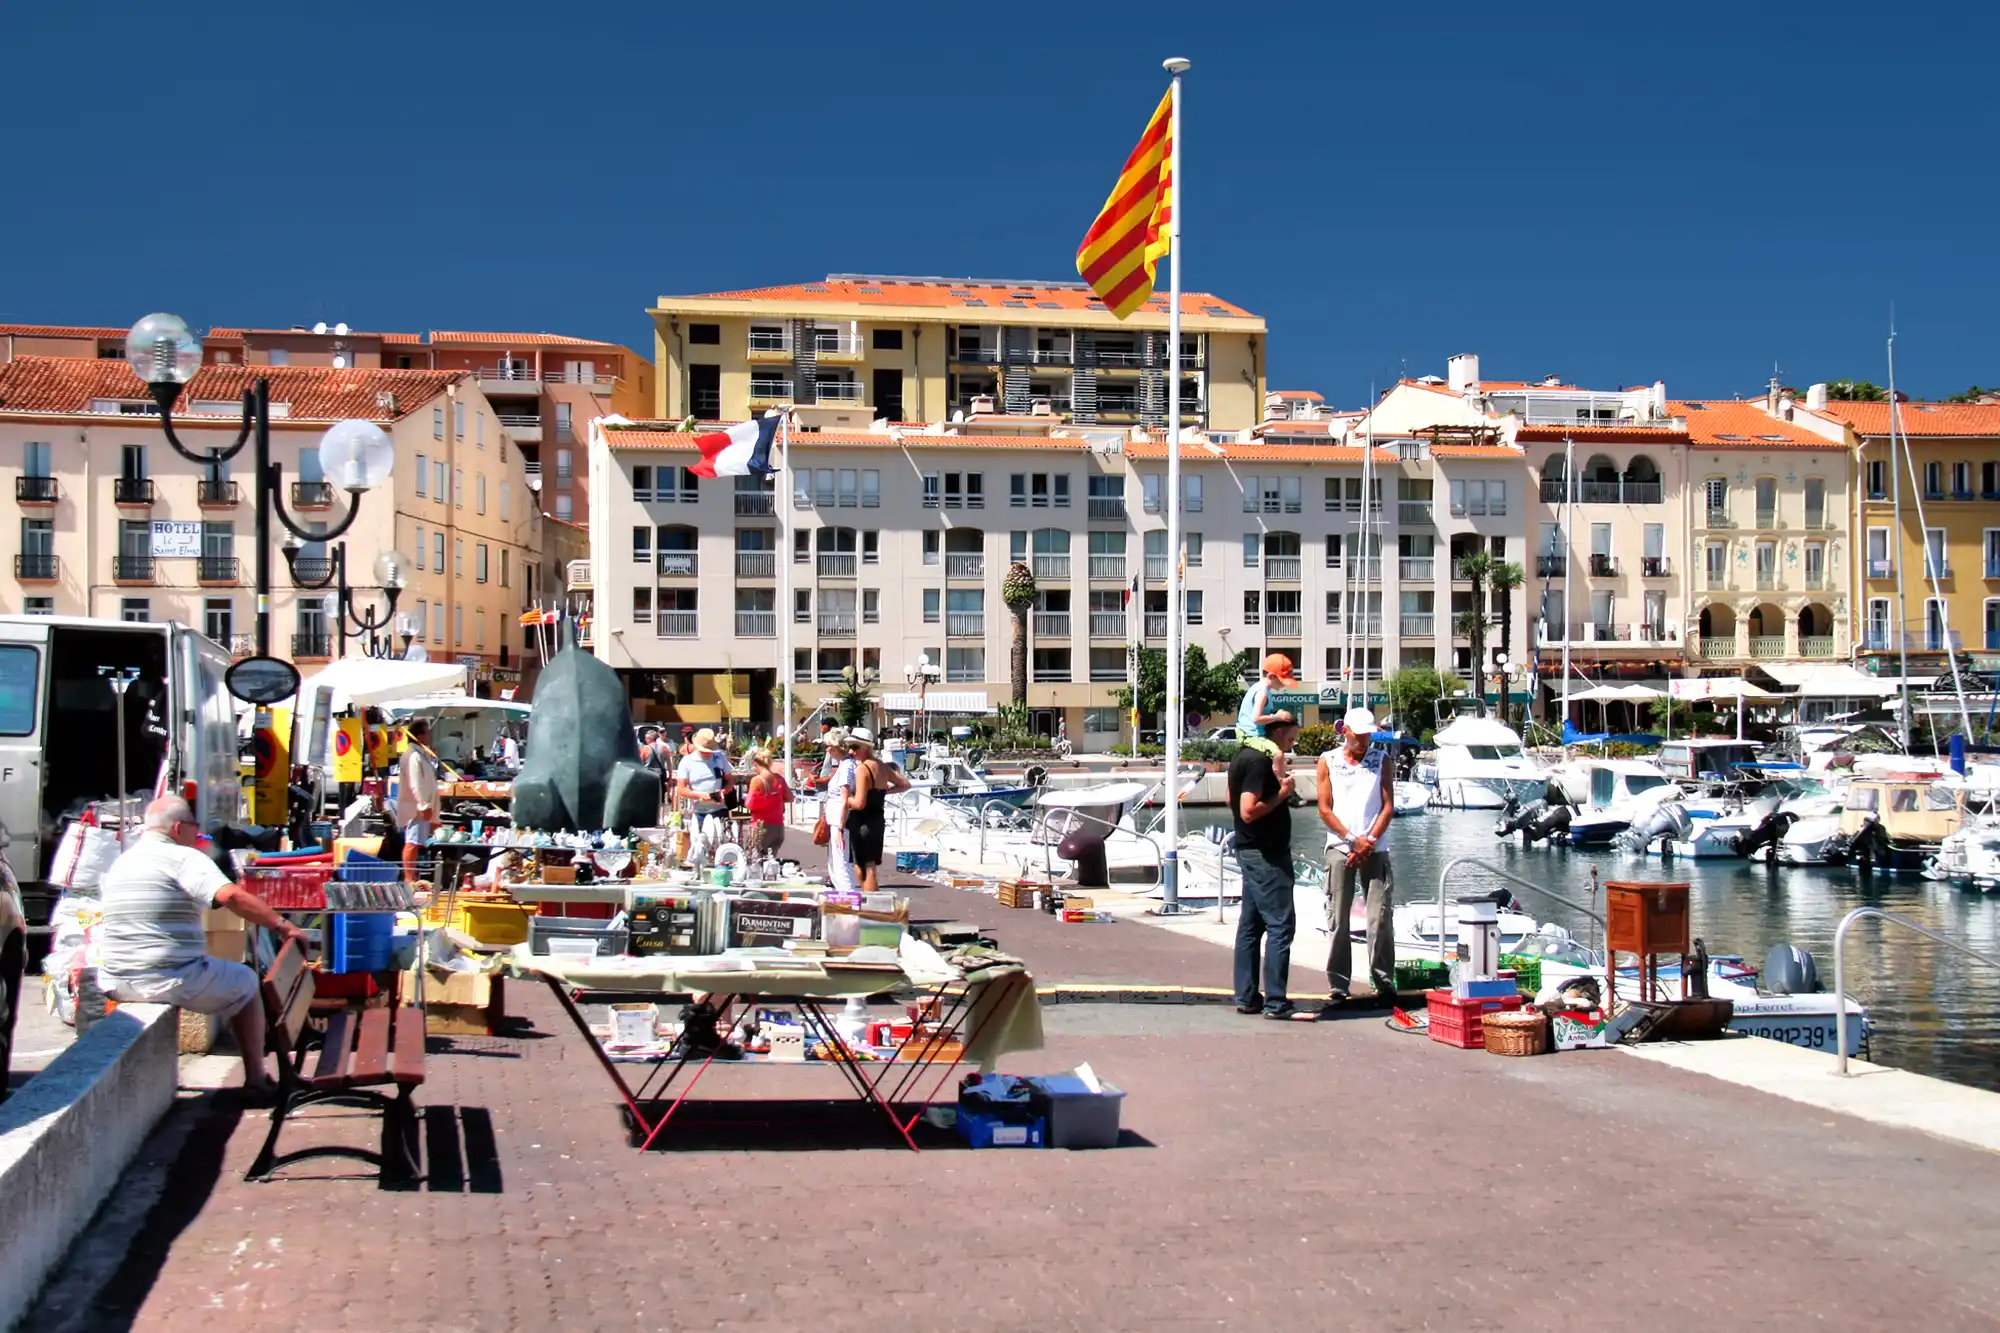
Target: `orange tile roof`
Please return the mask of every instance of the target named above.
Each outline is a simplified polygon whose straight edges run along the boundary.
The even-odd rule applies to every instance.
[[[1613,426],[1579,423],[1572,426],[1520,426],[1515,435],[1516,442],[1536,442],[1559,443],[1572,438],[1578,442],[1685,444],[1689,442],[1688,431],[1668,426]]]
[[[1362,445],[1323,445],[1248,443],[1183,443],[1182,452],[1183,463],[1196,463],[1208,460],[1236,462],[1360,463],[1366,451]],[[1129,458],[1164,461],[1169,453],[1166,442],[1149,440],[1127,444],[1124,451]],[[1396,450],[1377,447],[1375,451],[1375,462],[1388,464],[1397,460]]]
[[[601,340],[548,333],[494,333],[470,331],[447,331],[431,330],[427,337],[432,346],[457,342],[485,345],[526,346],[550,345],[559,346],[584,346],[611,350],[618,346]]]
[[[110,327],[47,325],[0,323],[0,336],[64,338],[124,339],[130,330]]]
[[[1520,459],[1525,452],[1517,446],[1500,444],[1488,445],[1454,444],[1434,444],[1428,449],[1433,458],[1483,458],[1501,460]]]
[[[2000,404],[1962,404],[1905,402],[1898,405],[1897,431],[1913,436],[1967,437],[2000,437]],[[1833,401],[1820,414],[1849,425],[1859,434],[1870,436],[1887,436],[1890,428],[1889,402]]]
[[[847,431],[794,432],[789,439],[793,446],[815,447],[824,446],[899,448],[951,447],[1036,450],[1056,449],[1081,451],[1088,448],[1088,440],[1075,436],[932,435],[909,430],[899,439],[886,433]],[[681,431],[611,427],[604,432],[607,443],[617,448],[676,449],[695,451],[694,438],[703,431]]]
[[[1021,308],[1071,311],[1106,310],[1101,301],[1083,284],[1001,284],[988,279],[898,278],[866,279],[850,277],[831,277],[822,281],[691,295],[679,299],[713,301],[789,301],[810,304],[842,304],[960,310],[967,309],[968,298],[997,311]],[[1256,319],[1255,314],[1209,293],[1182,292],[1182,313]],[[1167,313],[1167,298],[1163,292],[1139,308],[1144,312]]]
[[[1272,395],[1282,400],[1297,401],[1324,402],[1323,394],[1313,391],[1303,391],[1277,390]]]
[[[1689,443],[1702,448],[1765,449],[1777,448],[1796,449],[1841,450],[1843,445],[1803,427],[1769,415],[1758,402],[1738,400],[1689,400],[1669,402],[1667,410],[1671,415],[1687,418]]]
[[[288,420],[397,419],[432,401],[450,384],[465,378],[465,372],[447,371],[347,369],[309,366],[210,365],[203,365],[183,391],[182,403],[234,401],[260,377],[269,381],[271,402],[288,404]],[[0,412],[53,413],[86,413],[95,399],[147,401],[150,393],[123,361],[62,357],[30,356],[0,367]],[[391,413],[378,406],[377,395],[385,390],[397,394],[397,409]]]
[[[389,341],[411,336],[351,329],[345,333],[337,334],[329,327],[323,334],[311,328],[243,328],[217,327],[210,329],[203,339],[204,343],[244,341],[250,334],[262,337],[283,337],[300,336]]]

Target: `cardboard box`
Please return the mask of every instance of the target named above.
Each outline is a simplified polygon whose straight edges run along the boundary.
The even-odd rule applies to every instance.
[[[1551,1047],[1556,1051],[1607,1047],[1605,1014],[1600,1009],[1556,1014],[1551,1017]]]
[[[788,940],[806,940],[818,938],[820,933],[820,908],[816,902],[780,902],[733,899],[728,902],[725,936],[726,946],[731,948],[781,946]]]
[[[496,974],[454,972],[432,967],[425,977],[426,1033],[433,1035],[490,1035],[504,1018],[504,978]],[[405,971],[399,977],[399,999],[406,1004],[414,1001],[414,974]]]

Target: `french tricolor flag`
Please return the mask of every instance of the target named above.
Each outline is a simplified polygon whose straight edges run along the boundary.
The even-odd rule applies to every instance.
[[[771,447],[781,418],[776,412],[737,424],[724,431],[695,436],[694,442],[703,455],[702,460],[690,469],[695,475],[705,477],[757,475],[766,477],[778,471],[770,463]]]

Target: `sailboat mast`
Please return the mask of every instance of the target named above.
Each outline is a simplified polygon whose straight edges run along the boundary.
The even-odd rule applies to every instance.
[[[1899,737],[1903,750],[1908,753],[1911,743],[1911,723],[1907,642],[1909,630],[1904,582],[1903,533],[1901,502],[1901,470],[1897,450],[1897,416],[1895,409],[1894,333],[1892,329],[1887,342],[1889,416],[1888,463],[1891,476],[1892,514],[1891,558],[1894,562],[1897,638],[1899,661]]]
[[[1561,662],[1562,688],[1562,721],[1557,730],[1560,737],[1569,722],[1571,682],[1571,642],[1574,627],[1571,618],[1571,590],[1575,572],[1573,568],[1573,511],[1576,492],[1574,473],[1574,440],[1566,436],[1565,445],[1562,547],[1562,575],[1564,620]]]

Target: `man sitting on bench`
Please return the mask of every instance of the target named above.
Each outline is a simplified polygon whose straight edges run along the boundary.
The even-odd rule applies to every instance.
[[[203,913],[211,907],[224,907],[250,923],[277,931],[283,939],[304,939],[304,932],[287,922],[255,895],[230,881],[209,857],[195,847],[197,829],[191,807],[180,797],[162,797],[147,805],[143,832],[104,875],[100,889],[104,919],[98,931],[100,986],[106,996],[120,1002],[164,1004],[228,1019],[243,1060],[246,1095],[267,1100],[276,1087],[265,1066],[266,1020],[256,973],[246,965],[207,955]]]

